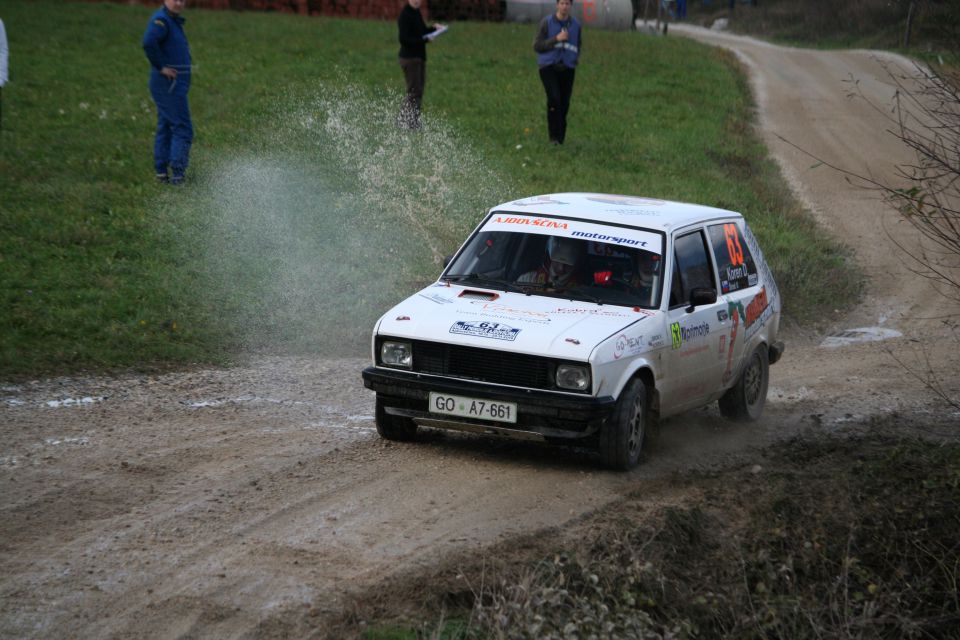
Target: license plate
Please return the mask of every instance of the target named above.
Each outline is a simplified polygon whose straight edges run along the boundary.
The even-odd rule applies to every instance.
[[[432,392],[429,395],[429,408],[431,412],[457,416],[483,419],[501,422],[516,423],[517,419],[517,403],[491,401],[440,393]]]

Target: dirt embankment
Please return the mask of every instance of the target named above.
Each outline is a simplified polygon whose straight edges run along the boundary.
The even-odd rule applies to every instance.
[[[870,107],[845,97],[851,77],[885,105],[894,91],[873,53],[788,50],[727,36],[719,43],[735,49],[752,74],[763,132],[790,180],[824,225],[852,246],[869,279],[867,302],[835,328],[879,327],[900,332],[903,337],[834,348],[820,347],[825,336],[788,332],[786,357],[772,369],[769,411],[758,425],[729,425],[711,407],[666,423],[658,453],[628,475],[603,472],[584,453],[438,433],[413,446],[379,441],[373,426],[373,398],[358,378],[364,360],[265,359],[243,368],[121,378],[64,378],[0,387],[0,637],[219,637],[283,632],[337,615],[348,595],[412,569],[430,566],[442,555],[472,552],[503,539],[570,522],[638,487],[650,487],[650,505],[682,499],[668,482],[674,472],[752,460],[757,448],[794,434],[872,430],[879,416],[887,426],[933,425],[949,435],[960,421],[890,357],[926,367],[928,357],[939,371],[957,372],[956,355],[942,347],[950,329],[935,319],[953,311],[899,260],[884,231],[901,228],[878,201],[782,142],[778,135],[835,164],[875,176],[892,176],[893,164],[911,159]]]

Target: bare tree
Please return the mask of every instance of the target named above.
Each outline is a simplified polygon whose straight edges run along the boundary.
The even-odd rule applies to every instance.
[[[899,73],[880,61],[897,88],[890,106],[875,105],[861,90],[856,79],[851,77],[851,96],[861,99],[885,116],[889,124],[887,131],[899,139],[914,152],[914,162],[895,166],[899,184],[892,184],[839,167],[814,156],[789,140],[779,138],[826,166],[844,174],[851,184],[878,191],[919,234],[920,242],[915,248],[906,246],[897,234],[887,233],[891,241],[908,257],[908,269],[931,281],[939,293],[950,300],[960,303],[960,91],[957,78],[949,77],[917,63],[909,73]],[[929,364],[928,354],[924,354],[925,365],[911,367],[897,358],[901,366],[955,408],[960,408],[960,401],[950,397],[941,383],[942,379]],[[953,316],[943,319],[954,336],[958,338],[958,324]]]

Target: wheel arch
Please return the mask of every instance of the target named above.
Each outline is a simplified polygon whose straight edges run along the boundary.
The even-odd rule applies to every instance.
[[[660,395],[656,383],[656,375],[652,363],[640,360],[635,366],[625,371],[618,383],[617,399],[633,379],[638,378],[644,384],[646,395],[648,418],[655,429],[659,423],[660,407]]]

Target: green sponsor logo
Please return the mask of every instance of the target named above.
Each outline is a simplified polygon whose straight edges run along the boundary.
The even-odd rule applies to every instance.
[[[671,329],[672,345],[673,349],[678,349],[681,347],[683,340],[681,331],[679,323],[671,323]]]

